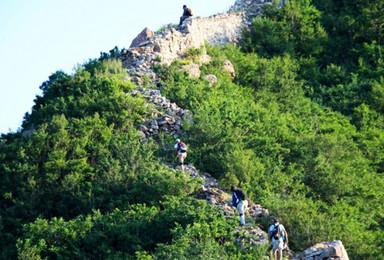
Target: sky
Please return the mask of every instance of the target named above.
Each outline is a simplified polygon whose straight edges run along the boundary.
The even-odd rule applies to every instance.
[[[203,17],[227,11],[235,2],[234,0],[91,0],[0,0],[0,134],[19,131],[25,113],[30,112],[36,95],[41,95],[40,86],[53,73],[59,70],[72,74],[77,64],[82,64],[90,59],[98,58],[101,52],[107,52],[117,46],[121,49],[129,47],[133,39],[146,27],[154,31],[169,23],[178,23],[182,12],[182,5],[185,4],[192,8],[194,15]]]

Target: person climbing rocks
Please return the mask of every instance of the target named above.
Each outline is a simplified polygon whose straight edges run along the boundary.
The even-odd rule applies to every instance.
[[[183,171],[184,171],[184,161],[187,155],[187,147],[180,139],[176,139],[175,141],[176,143],[174,147],[176,149],[177,157],[179,158],[179,162],[181,166]]]
[[[232,185],[231,190],[233,192],[232,199],[232,205],[234,210],[238,210],[240,218],[240,226],[244,226],[245,224],[245,212],[247,211],[248,207],[248,201],[244,192],[240,189],[236,189],[234,185],[233,187]]]
[[[186,20],[188,18],[193,16],[193,12],[192,12],[191,8],[190,8],[185,5],[183,5],[183,14],[180,18],[180,22],[178,28],[180,28],[185,19]]]
[[[280,223],[278,219],[275,219],[273,224],[269,227],[268,232],[268,238],[270,243],[272,243],[272,249],[273,259],[282,260],[283,256],[283,250],[288,244],[288,236],[286,231],[283,225],[281,224]]]

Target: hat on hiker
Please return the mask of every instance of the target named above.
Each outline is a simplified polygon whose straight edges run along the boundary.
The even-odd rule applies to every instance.
[[[279,221],[280,220],[276,219],[275,218],[274,223],[278,223]]]
[[[176,139],[175,142],[180,142],[180,139]]]

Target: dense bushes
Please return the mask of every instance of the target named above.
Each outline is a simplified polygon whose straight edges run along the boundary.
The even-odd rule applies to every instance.
[[[382,228],[373,224],[381,221],[382,206],[380,202],[383,184],[381,171],[377,171],[377,155],[382,149],[375,145],[383,144],[377,132],[382,127],[381,116],[361,106],[359,118],[372,116],[374,121],[369,129],[374,136],[364,135],[361,128],[353,124],[356,120],[318,104],[306,95],[310,85],[301,75],[301,61],[296,58],[287,56],[269,58],[263,58],[254,53],[246,54],[231,45],[223,49],[207,49],[214,61],[202,68],[205,73],[214,73],[219,79],[217,85],[209,86],[205,79],[190,79],[182,72],[178,70],[178,63],[173,64],[164,75],[164,93],[193,111],[195,123],[188,131],[189,140],[194,152],[189,158],[201,168],[213,174],[225,185],[235,184],[243,187],[254,200],[261,203],[282,218],[291,235],[291,249],[301,250],[317,242],[342,238],[353,258],[374,258],[382,254],[380,239]],[[225,58],[234,62],[237,75],[235,82],[231,82],[230,77],[219,70]],[[372,145],[368,150],[363,143]],[[363,141],[362,136],[372,141]]]
[[[176,62],[170,66],[155,68],[161,77],[163,94],[181,106],[192,111],[195,124],[186,126],[185,141],[190,148],[188,161],[217,177],[226,188],[234,184],[242,187],[255,202],[260,203],[281,219],[290,234],[290,248],[299,251],[317,242],[342,239],[352,259],[379,259],[384,253],[383,241],[384,211],[383,204],[384,142],[382,29],[382,1],[364,1],[292,0],[280,9],[270,6],[262,18],[256,18],[250,31],[245,32],[242,47],[206,48],[213,61],[201,66],[203,76],[192,80],[180,69],[183,61]],[[134,88],[133,84],[123,79],[125,72],[117,60],[107,60],[119,54],[117,48],[98,60],[92,60],[79,67],[74,75],[56,72],[41,87],[43,95],[36,98],[32,113],[27,114],[20,132],[2,135],[0,146],[0,236],[1,258],[12,258],[109,259],[256,259],[265,253],[266,248],[240,249],[232,236],[234,221],[225,218],[205,203],[186,196],[193,193],[198,184],[181,173],[171,171],[159,162],[171,160],[162,147],[171,137],[159,136],[157,142],[140,143],[135,127],[148,113],[144,100],[125,94]],[[237,75],[234,81],[221,69],[225,58],[233,63]],[[207,74],[217,75],[218,83],[212,85],[203,78]],[[191,50],[187,57],[196,62],[202,50]],[[266,228],[270,224],[262,220],[259,224]]]

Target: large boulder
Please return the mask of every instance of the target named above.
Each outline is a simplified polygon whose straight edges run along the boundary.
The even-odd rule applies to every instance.
[[[141,43],[148,41],[152,36],[153,38],[153,33],[150,29],[146,27],[132,42],[130,46],[130,48],[138,47]]]
[[[329,242],[319,243],[307,249],[303,252],[302,253],[295,256],[294,260],[317,260],[319,259],[324,260],[331,260],[335,259],[340,260],[349,260],[348,254],[347,253],[341,241],[337,240],[330,243]]]

